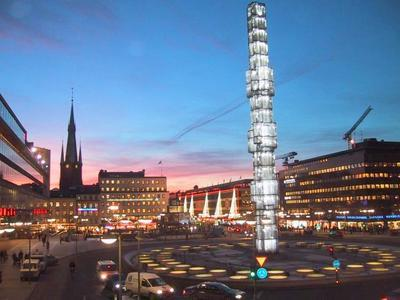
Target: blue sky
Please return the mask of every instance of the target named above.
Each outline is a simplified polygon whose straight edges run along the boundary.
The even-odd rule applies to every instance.
[[[95,182],[99,169],[118,170],[139,170],[145,168],[148,175],[159,175],[161,171],[157,163],[162,160],[163,174],[168,176],[170,190],[190,188],[195,184],[204,185],[251,176],[251,161],[247,149],[247,131],[249,127],[249,109],[245,93],[245,72],[248,67],[246,11],[248,1],[231,0],[197,1],[168,0],[158,1],[77,1],[73,0],[43,1],[18,1],[2,0],[0,4],[0,93],[4,96],[28,131],[29,139],[52,150],[52,185],[56,186],[59,179],[59,161],[61,142],[65,142],[72,86],[75,91],[75,116],[77,124],[77,139],[82,141],[85,183]],[[270,61],[276,77],[276,95],[274,99],[274,113],[278,128],[278,153],[297,151],[301,159],[345,149],[347,144],[340,138],[370,104],[374,109],[359,128],[356,138],[374,137],[387,140],[399,140],[400,84],[400,23],[398,19],[399,2],[386,0],[366,1],[285,0],[266,2],[267,8]]]

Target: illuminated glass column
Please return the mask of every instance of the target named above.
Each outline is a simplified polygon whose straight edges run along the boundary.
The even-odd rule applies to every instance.
[[[272,107],[272,97],[274,96],[273,75],[273,71],[269,66],[266,24],[266,9],[264,4],[253,2],[248,6],[248,33],[249,55],[249,69],[246,74],[247,88],[247,96],[249,99],[251,110],[251,127],[248,133],[248,147],[249,151],[253,156],[253,181],[251,184],[251,198],[255,205],[256,223],[256,249],[257,253],[276,253],[278,250],[278,238],[276,222],[276,212],[278,203],[277,184],[275,169],[275,160],[274,151],[277,146],[276,135],[276,125],[273,120]]]

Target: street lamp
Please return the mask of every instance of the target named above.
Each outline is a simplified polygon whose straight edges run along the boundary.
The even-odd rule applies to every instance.
[[[119,285],[118,292],[118,300],[121,300],[122,298],[122,278],[121,280],[122,272],[122,268],[121,255],[122,257],[121,248],[121,234],[119,231],[117,237],[115,235],[105,236],[101,237],[101,242],[105,244],[110,245],[114,243],[118,240],[118,281]]]

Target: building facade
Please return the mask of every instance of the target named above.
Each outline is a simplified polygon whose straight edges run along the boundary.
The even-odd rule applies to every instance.
[[[145,176],[145,170],[137,172],[109,172],[106,170],[100,170],[98,179],[100,191],[100,200],[106,203],[106,208],[102,216],[108,220],[126,218],[127,219],[153,219],[167,212],[169,192],[167,190],[167,178],[162,176],[161,177],[151,176]]]
[[[239,180],[200,188],[196,186],[192,189],[176,193],[170,201],[171,202],[170,211],[173,212],[186,212],[190,213],[191,206],[193,207],[193,215],[198,217],[203,216],[205,211],[204,207],[208,206],[208,215],[211,217],[215,215],[216,211],[220,215],[217,217],[228,217],[232,206],[232,198],[235,198],[236,204],[236,213],[242,217],[250,216],[253,212],[253,206],[250,195],[250,187],[251,179],[243,179]],[[220,212],[218,212],[217,206],[219,196],[220,194]],[[191,204],[191,200],[193,196],[193,206]],[[179,209],[173,206],[179,205]],[[235,197],[233,193],[235,189]],[[207,202],[206,199],[206,194],[207,196]]]
[[[49,194],[50,172],[49,173],[50,150],[42,148],[35,148],[32,142],[28,142],[27,137],[27,132],[2,95],[0,95],[0,221],[10,223],[23,221],[32,222],[34,216],[41,214],[32,213],[42,211],[45,201]]]
[[[387,142],[369,139],[357,144],[352,149],[296,162],[288,165],[287,169],[279,172],[279,181],[280,199],[286,218],[286,224],[294,226],[317,226],[328,227],[334,225],[339,227],[354,226],[360,227],[375,223],[380,226],[400,227],[400,142]]]
[[[71,105],[70,118],[68,128],[68,134],[66,152],[64,157],[64,146],[62,145],[60,164],[60,189],[61,194],[67,197],[73,196],[76,192],[77,188],[82,185],[82,157],[81,148],[79,148],[79,157],[78,155],[75,135],[76,131],[74,116],[73,101]]]

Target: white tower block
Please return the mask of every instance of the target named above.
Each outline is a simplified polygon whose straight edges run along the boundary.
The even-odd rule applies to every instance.
[[[235,189],[233,189],[233,191],[231,203],[230,209],[228,217],[230,218],[234,218],[238,217],[237,203]]]
[[[194,215],[194,202],[193,195],[192,193],[190,202],[189,211],[190,217],[193,217]]]
[[[253,181],[251,185],[251,198],[255,205],[256,225],[256,250],[257,254],[274,253],[278,252],[278,235],[276,223],[276,212],[278,203],[277,182],[275,168],[275,160],[274,151],[277,146],[276,124],[273,120],[272,99],[274,95],[273,74],[273,70],[269,66],[268,50],[267,39],[266,8],[264,4],[253,2],[248,5],[247,15],[249,56],[249,69],[246,74],[247,88],[247,96],[249,100],[251,109],[251,127],[248,133],[248,147],[249,151],[253,156]]]
[[[221,216],[222,216],[222,212],[221,199],[221,191],[219,191],[218,195],[217,202],[215,210],[214,217],[217,218]]]
[[[183,206],[183,212],[186,213],[188,212],[187,205],[187,196],[185,195]]]
[[[204,217],[209,217],[209,211],[208,196],[208,192],[206,192],[204,205],[202,215]]]

